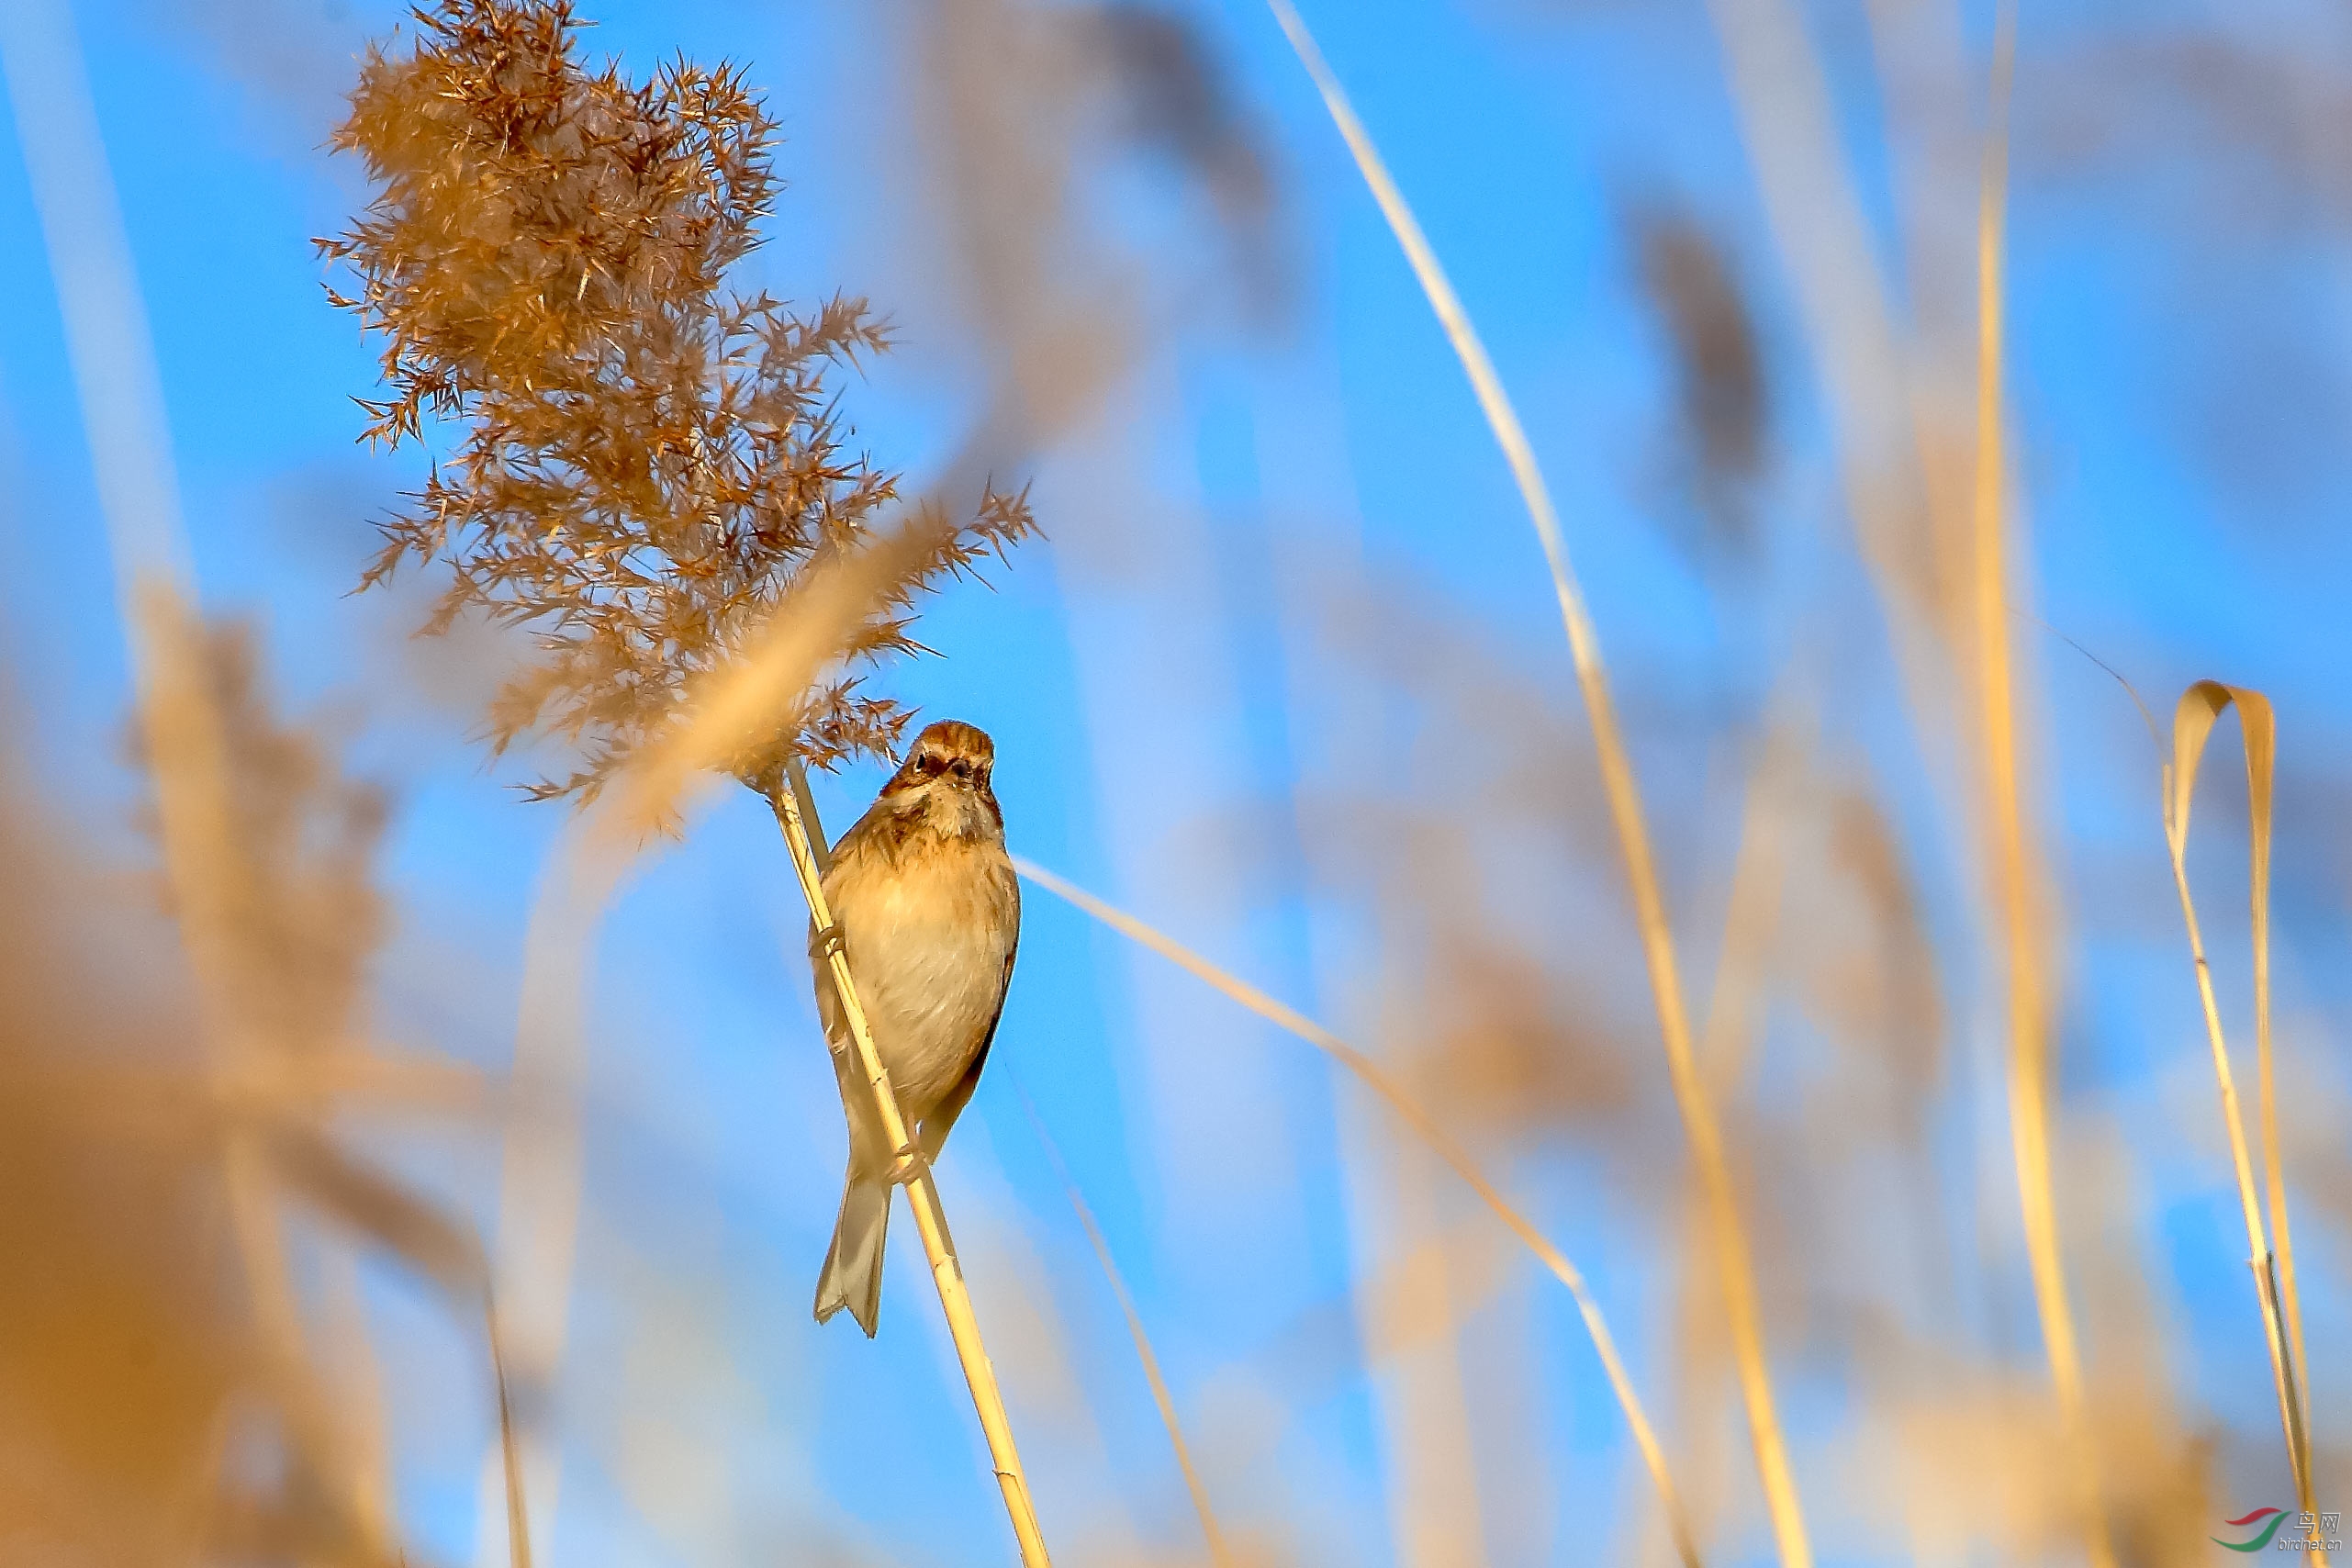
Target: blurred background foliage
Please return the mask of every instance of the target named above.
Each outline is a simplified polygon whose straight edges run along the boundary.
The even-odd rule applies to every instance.
[[[909,1252],[879,1343],[807,1319],[832,1213],[840,1114],[799,956],[804,917],[760,802],[722,798],[681,842],[643,857],[595,924],[566,936],[565,813],[511,788],[578,760],[553,743],[486,765],[475,743],[529,644],[474,616],[416,641],[440,584],[348,595],[442,436],[386,455],[356,447],[377,353],[329,301],[313,238],[342,232],[368,192],[327,150],[368,42],[402,19],[376,0],[20,0],[0,160],[0,1559],[53,1563],[504,1561],[497,1417],[481,1299],[508,1316],[543,1559],[562,1563],[963,1562],[1007,1551],[951,1355]],[[611,1],[585,38],[635,78],[678,56],[736,64],[781,124],[753,285],[810,310],[842,291],[871,300],[897,346],[834,384],[847,447],[933,497],[1024,486],[1046,540],[926,602],[876,692],[989,729],[1014,847],[1143,916],[1361,1046],[1409,1086],[1583,1268],[1657,1418],[1711,1562],[1765,1562],[1772,1543],[1596,769],[1541,557],[1444,337],[1272,18],[1247,3]],[[1973,421],[1978,167],[1994,18],[1940,0],[1462,0],[1307,11],[1474,317],[1552,482],[1616,682],[1739,1178],[1768,1352],[1820,1562],[2081,1562],[2020,1220],[1962,601]],[[2160,715],[2191,679],[2260,688],[2281,722],[2274,930],[2281,1148],[2301,1274],[2323,1508],[2352,1497],[2343,1406],[2352,1213],[2352,22],[2318,4],[2027,4],[2011,113],[2009,271],[2011,578],[2035,891],[2053,995],[2055,1193],[2118,1561],[2204,1562],[2221,1521],[2265,1505],[2293,1510],[2235,1196],[2162,834],[2158,751],[2118,674]],[[1454,1565],[1671,1560],[1647,1480],[1568,1298],[1386,1114],[1320,1058],[1183,974],[1033,891],[991,1075],[941,1166],[1047,1535],[1071,1562],[1208,1560],[1116,1302],[1018,1100],[1034,1100],[1133,1292],[1237,1555],[1261,1563]],[[88,105],[120,214],[221,716],[241,895],[224,907],[274,1049],[224,1068],[200,1027],[140,747],[103,487],[133,457],[80,400],[60,276],[104,268],[28,170]],[[2246,800],[2233,733],[2209,762],[2188,864],[2251,1096]],[[836,831],[883,776],[861,758],[815,785]]]

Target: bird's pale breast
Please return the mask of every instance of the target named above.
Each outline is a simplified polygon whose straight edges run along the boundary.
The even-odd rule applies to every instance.
[[[910,1119],[919,1119],[963,1075],[999,1011],[1017,924],[1017,886],[1001,846],[958,840],[912,846],[894,857],[855,852],[837,861],[825,885],[880,1056]],[[825,1022],[829,1036],[841,1027],[829,1006]]]

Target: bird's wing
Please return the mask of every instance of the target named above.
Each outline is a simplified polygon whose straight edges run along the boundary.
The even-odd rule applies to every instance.
[[[980,1039],[980,1046],[964,1072],[924,1119],[917,1135],[924,1158],[935,1160],[952,1126],[974,1093],[1000,1024],[1009,986],[1018,943],[1017,924],[1014,942],[1006,953],[996,1007]]]
[[[888,1146],[864,1078],[819,928],[812,918],[807,938],[818,1017],[835,1070],[845,1112],[849,1123],[852,1163],[868,1163],[886,1158]],[[861,835],[867,833],[879,808],[879,802],[834,844],[833,868],[827,875],[829,902],[837,899],[839,884],[834,878],[862,848]]]
[[[874,845],[883,837],[893,811],[888,799],[879,800],[833,844],[823,885],[836,924],[841,918],[839,906],[846,880],[858,873],[857,862],[872,854]],[[807,943],[821,1026],[837,1060],[846,1054],[854,1057],[846,1018],[840,1007],[828,958],[812,917],[809,924]]]

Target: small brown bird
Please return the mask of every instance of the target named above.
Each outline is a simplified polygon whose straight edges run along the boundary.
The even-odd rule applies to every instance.
[[[921,1159],[934,1160],[975,1089],[999,1022],[1014,964],[1019,931],[1019,884],[1005,850],[1001,810],[990,786],[994,747],[988,734],[967,723],[944,720],[924,729],[872,807],[835,845],[823,888],[878,1051]],[[876,1331],[891,1184],[908,1176],[907,1164],[886,1139],[841,1009],[820,934],[812,926],[810,942],[818,1012],[834,1056],[850,1135],[846,1191],[815,1296],[815,1317],[822,1324],[846,1305],[869,1338]]]

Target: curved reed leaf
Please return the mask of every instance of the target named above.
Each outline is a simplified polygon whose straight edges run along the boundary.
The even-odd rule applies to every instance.
[[[2267,697],[2254,689],[2202,679],[2185,690],[2175,711],[2171,759],[2165,768],[2164,812],[2167,845],[2189,939],[2234,1162],[2287,1445],[2302,1509],[2315,1509],[2306,1404],[2298,1382],[2298,1367],[2307,1372],[2289,1230],[2276,1110],[2271,1027],[2268,913],[2276,743],[2276,715]],[[2275,1257],[2267,1239],[2262,1203],[2257,1197],[2239,1103],[2185,864],[2190,810],[2202,754],[2216,722],[2234,705],[2240,715],[2249,795],[2250,895],[2258,1077],[2269,1227],[2279,1236]]]

